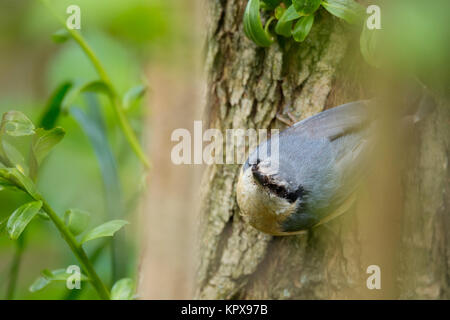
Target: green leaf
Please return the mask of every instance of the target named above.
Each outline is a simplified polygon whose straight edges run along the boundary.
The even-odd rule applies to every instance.
[[[52,34],[52,40],[56,43],[61,43],[65,42],[71,37],[70,34],[67,29],[63,28],[58,30]]]
[[[6,234],[6,230],[7,222],[9,218],[10,217],[6,218],[1,221],[0,222],[0,236],[4,234],[5,232]]]
[[[4,114],[2,120],[0,128],[1,128],[1,132],[13,137],[33,135],[35,132],[35,127],[33,123],[21,112],[15,111],[9,111]]]
[[[16,240],[21,234],[32,219],[39,211],[43,205],[42,201],[34,201],[36,202],[31,202],[21,206],[12,214],[8,220],[6,227],[10,237],[12,240]]]
[[[139,85],[139,86],[134,87],[127,91],[123,99],[123,106],[125,110],[128,110],[144,96],[147,90],[147,87],[143,85]]]
[[[65,269],[59,269],[51,271],[47,269],[41,271],[41,277],[37,278],[29,288],[30,293],[31,292],[35,292],[41,290],[47,286],[53,281],[67,281],[68,277],[72,275],[71,273],[67,273]],[[88,277],[82,274],[80,276],[80,281],[89,281]]]
[[[71,108],[70,113],[76,120],[88,138],[98,162],[100,169],[105,190],[105,195],[106,209],[109,213],[112,219],[123,217],[123,204],[121,186],[117,164],[112,148],[108,139],[106,125],[101,111],[99,102],[95,94],[91,93],[85,93],[87,107],[85,111],[76,107]]]
[[[276,8],[281,2],[281,0],[262,0],[262,2],[265,6],[267,10],[272,10]]]
[[[356,2],[352,0],[324,0],[321,5],[329,12],[335,16],[340,18],[351,24],[355,24],[361,21],[364,15],[364,9],[361,5]]]
[[[284,6],[280,5],[281,6],[276,7],[274,11],[274,15],[277,20],[279,20],[283,15],[286,10],[286,8]]]
[[[27,193],[34,198],[39,198],[39,195],[37,194],[35,186],[32,180],[24,175],[23,173],[16,168],[0,168],[0,179],[6,180],[10,184]]]
[[[30,159],[29,163],[30,171],[30,176],[33,180],[37,175],[37,171],[43,160],[47,156],[51,149],[63,139],[65,135],[65,130],[59,127],[50,130],[40,129],[42,128],[37,129],[32,142]]]
[[[312,13],[311,15],[300,18],[296,24],[293,30],[293,37],[295,41],[299,42],[303,42],[310,31],[314,22],[314,16]]]
[[[273,38],[267,30],[267,28],[263,28],[260,15],[260,0],[249,0],[244,14],[244,31],[247,37],[259,46],[264,47],[270,46],[274,42]]]
[[[360,50],[362,55],[367,63],[374,67],[380,67],[380,62],[379,53],[377,52],[379,37],[380,39],[380,30],[376,29],[370,30],[368,29],[366,23],[364,23],[364,27],[360,37]]]
[[[45,277],[39,277],[39,278],[35,280],[31,286],[29,287],[29,291],[31,292],[35,292],[41,290],[51,283],[51,280],[50,280]]]
[[[320,7],[321,1],[322,0],[293,0],[292,2],[295,9],[300,15],[309,15],[313,13]]]
[[[112,90],[108,84],[100,80],[84,82],[74,86],[71,89],[65,97],[62,103],[62,110],[68,110],[69,108],[75,101],[80,94],[84,92],[90,92],[103,93],[109,96],[112,96]]]
[[[119,230],[124,226],[130,223],[124,220],[112,220],[97,227],[87,232],[83,237],[81,241],[81,244],[85,243],[92,240],[104,237],[111,237]]]
[[[279,20],[275,28],[275,32],[280,35],[287,37],[291,37],[293,21],[299,18],[300,18],[300,16],[296,11],[293,5],[291,5],[284,13]]]
[[[51,149],[63,139],[65,135],[65,131],[62,127],[57,127],[50,130],[40,129],[42,128],[36,130],[36,134],[33,138],[32,147],[33,153],[36,159],[38,164],[41,164],[43,159],[47,156]]]
[[[23,155],[17,148],[8,142],[7,141],[3,141],[2,143],[4,156],[8,161],[8,167],[17,167],[21,168],[22,171],[24,171],[23,167],[26,165],[24,156]]]
[[[7,180],[6,180],[2,178],[0,178],[0,191],[2,191],[6,189],[16,189],[17,191],[17,187]]]
[[[85,231],[89,224],[90,220],[90,213],[88,212],[77,209],[71,209],[65,212],[65,223],[66,225],[74,236],[76,236],[80,234]]]
[[[48,101],[38,126],[48,130],[54,128],[59,117],[61,113],[63,101],[66,95],[72,87],[72,82],[67,82],[60,84],[53,93]]]
[[[114,285],[112,288],[111,293],[111,300],[132,300],[134,295],[135,288],[133,280],[129,278],[123,278],[125,279],[118,280]]]
[[[85,93],[86,105],[85,110],[73,106],[70,110],[71,115],[74,117],[88,138],[98,162],[104,187],[105,208],[110,219],[119,219],[123,217],[124,213],[124,209],[123,196],[117,163],[109,140],[107,134],[107,130],[104,118],[101,112],[100,105],[97,95],[93,93]],[[124,258],[122,250],[116,250],[114,257],[113,265],[117,269],[119,274],[124,267]],[[115,243],[119,243],[122,241],[119,237]],[[125,235],[118,235],[122,237]]]
[[[43,212],[45,211],[40,210],[37,215],[40,218],[44,220],[48,220],[46,221],[50,220],[50,218],[47,213]]]

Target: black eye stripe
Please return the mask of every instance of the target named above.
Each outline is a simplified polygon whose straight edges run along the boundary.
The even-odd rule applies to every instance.
[[[304,196],[306,193],[303,187],[300,186],[297,190],[293,191],[288,191],[284,186],[280,185],[273,181],[271,177],[262,174],[258,171],[257,164],[252,167],[252,172],[254,177],[262,186],[267,187],[270,191],[278,196],[287,200],[291,203],[295,202],[298,198]]]

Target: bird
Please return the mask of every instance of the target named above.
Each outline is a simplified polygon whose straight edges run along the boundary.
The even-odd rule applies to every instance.
[[[263,142],[251,153],[240,171],[236,191],[237,202],[242,216],[253,227],[267,234],[278,236],[292,235],[302,233],[336,218],[351,208],[356,199],[357,190],[367,173],[369,160],[377,148],[374,136],[379,121],[374,110],[374,100],[362,100],[344,104],[324,111],[298,122]],[[409,116],[416,123],[419,118]],[[414,111],[422,115],[426,113]]]

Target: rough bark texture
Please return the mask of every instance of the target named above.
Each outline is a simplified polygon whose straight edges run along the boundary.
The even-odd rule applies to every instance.
[[[203,299],[227,299],[234,298],[257,299],[307,299],[330,298],[421,297],[436,298],[448,296],[449,239],[444,238],[449,225],[448,210],[448,111],[441,105],[441,113],[425,124],[424,132],[417,150],[421,155],[408,181],[414,190],[407,190],[405,215],[394,214],[402,210],[396,198],[391,205],[381,205],[375,210],[355,210],[305,235],[285,237],[272,237],[259,232],[242,221],[235,199],[235,186],[240,165],[212,165],[206,169],[200,227],[200,249],[197,297]],[[322,11],[307,39],[302,45],[281,46],[278,42],[266,49],[258,48],[245,37],[242,28],[242,16],[247,2],[235,0],[210,0],[207,52],[208,79],[207,106],[209,126],[223,130],[230,128],[259,128],[282,127],[275,114],[289,110],[302,119],[335,105],[360,98],[358,82],[348,83],[339,77],[353,67],[350,46],[350,32],[343,24]],[[371,264],[381,265],[383,290],[368,290],[366,286],[366,267]],[[368,193],[369,202],[390,203],[383,200],[398,193],[401,180],[397,179],[375,197]],[[389,178],[392,169],[384,169],[377,179]],[[382,233],[391,231],[388,236]]]
[[[399,274],[400,298],[431,299],[449,299],[450,259],[450,178],[449,164],[450,144],[450,105],[448,101],[441,101],[435,112],[427,121],[422,124],[417,144],[413,147],[410,167],[413,168],[406,174],[405,183],[405,208],[401,246],[400,270]]]

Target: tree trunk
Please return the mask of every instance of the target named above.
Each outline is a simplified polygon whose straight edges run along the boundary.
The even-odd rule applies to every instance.
[[[206,169],[201,216],[197,297],[201,299],[318,299],[341,298],[443,298],[448,296],[450,244],[446,234],[449,227],[448,179],[449,111],[442,105],[423,126],[417,147],[409,152],[420,154],[405,181],[395,175],[398,171],[392,156],[385,159],[374,177],[378,187],[374,190],[368,187],[361,205],[357,209],[303,235],[283,237],[274,237],[263,234],[242,221],[235,198],[235,189],[240,165],[211,165]],[[307,39],[302,44],[274,43],[270,48],[258,48],[244,36],[242,22],[246,2],[234,0],[215,0],[210,2],[206,64],[208,69],[207,112],[209,126],[224,131],[230,128],[282,128],[283,124],[276,119],[276,113],[290,111],[301,120],[330,107],[361,98],[363,94],[359,78],[363,71],[359,59],[357,36],[338,20],[321,10]],[[382,277],[382,290],[369,290],[366,285],[368,265],[380,265]],[[407,185],[403,194],[402,183],[406,181]]]

